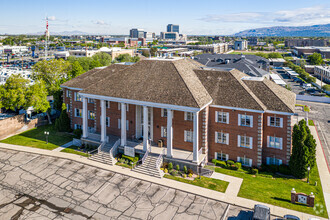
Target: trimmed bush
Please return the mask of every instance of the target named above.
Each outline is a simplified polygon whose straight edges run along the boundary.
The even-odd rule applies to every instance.
[[[193,174],[191,172],[190,174],[189,172],[188,177],[191,178]]]
[[[235,165],[238,170],[241,169],[242,166],[240,162],[236,162]]]
[[[185,174],[183,174],[183,178],[187,178],[187,175]]]
[[[230,160],[227,160],[227,166],[230,167],[230,166],[235,164],[234,161]]]
[[[171,161],[168,165],[168,170],[171,171],[173,169],[173,165]]]
[[[280,165],[278,170],[280,170],[278,172],[285,175],[291,175],[291,171],[289,167],[289,166],[282,164]]]
[[[251,170],[251,174],[256,175],[258,175],[258,171],[259,173],[258,169],[254,168],[252,169]]]
[[[176,170],[179,171],[180,170],[180,166],[178,165],[176,165]]]
[[[178,176],[178,171],[176,170],[172,170],[171,169],[170,174],[174,176]]]
[[[183,168],[184,173],[187,174],[188,172],[187,167],[185,165]]]
[[[82,129],[76,129],[73,131],[73,135],[74,134],[76,138],[80,139],[82,134]]]
[[[164,173],[168,173],[168,172],[167,168],[164,168]]]
[[[134,163],[138,161],[139,159],[139,157],[138,156],[134,157],[135,158],[126,155],[122,155],[122,158],[126,159],[133,162]]]
[[[188,174],[193,174],[193,170],[192,169],[188,169]]]
[[[227,166],[226,162],[224,161],[222,161],[214,159],[212,161],[213,164],[214,162],[215,166],[219,166],[223,168],[226,168]]]

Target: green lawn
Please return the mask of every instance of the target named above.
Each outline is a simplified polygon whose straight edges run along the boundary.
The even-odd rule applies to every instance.
[[[78,147],[74,145],[71,146],[66,148],[60,151],[62,152],[74,154],[80,155],[86,157],[88,157],[88,154],[80,151],[78,151]]]
[[[265,173],[261,173],[256,176],[250,174],[246,171],[237,171],[226,169],[207,166],[207,168],[214,170],[217,172],[237,177],[243,178],[243,182],[238,195],[240,197],[262,202],[286,208],[319,216],[327,218],[328,215],[326,210],[325,205],[322,188],[317,168],[316,167],[311,170],[310,181],[310,185],[305,181],[298,179],[286,178],[270,174]],[[323,206],[323,212],[319,212],[319,211],[301,204],[292,204],[290,201],[291,198],[290,195],[292,188],[295,188],[296,192],[300,192],[304,193],[309,194],[313,192],[315,196],[315,204],[319,204]],[[315,186],[315,182],[317,182],[317,186]]]
[[[305,112],[310,112],[310,108],[308,106],[300,104],[296,104],[295,106],[299,106],[303,107]]]
[[[43,126],[40,126],[19,134],[0,141],[0,142],[5,143],[19,145],[32,147],[50,150],[52,150],[68,142],[72,141],[72,140],[74,136],[67,133],[55,131],[54,126],[55,125],[47,125]],[[46,138],[44,132],[45,131],[49,131],[48,144],[46,144]]]
[[[180,177],[176,177],[168,174],[165,174],[164,177],[170,179],[185,183],[191,184],[197,186],[213,190],[221,192],[225,192],[227,188],[229,183],[225,181],[220,180],[201,176],[201,179],[197,178],[196,178],[193,180],[185,179]]]

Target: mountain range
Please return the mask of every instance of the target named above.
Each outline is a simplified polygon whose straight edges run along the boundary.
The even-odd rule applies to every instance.
[[[278,26],[261,28],[244,30],[233,35],[238,37],[249,36],[261,37],[270,36],[291,37],[330,37],[330,24],[326,24],[324,25],[302,26]]]

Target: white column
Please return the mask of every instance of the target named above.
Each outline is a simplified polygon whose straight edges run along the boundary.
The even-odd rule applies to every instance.
[[[172,150],[173,148],[173,130],[172,123],[173,113],[171,109],[167,109],[167,157],[172,158],[173,156]]]
[[[148,144],[149,133],[148,135],[148,108],[147,106],[143,106],[143,149],[146,153],[147,150]]]
[[[106,142],[107,138],[106,137],[106,104],[105,100],[100,100],[101,104],[101,115],[100,119],[101,125],[101,142]]]
[[[195,112],[193,118],[193,162],[194,162],[198,163],[199,157],[198,159],[198,155],[199,141],[198,143],[199,137],[199,122],[198,118],[199,112]]]
[[[87,102],[87,98],[83,97],[82,99],[83,103],[82,118],[83,116],[82,124],[83,122],[83,136],[81,137],[86,138],[88,137],[88,117]]]
[[[125,103],[121,103],[121,146],[125,146],[126,144],[126,138],[127,140],[126,135],[126,105]]]

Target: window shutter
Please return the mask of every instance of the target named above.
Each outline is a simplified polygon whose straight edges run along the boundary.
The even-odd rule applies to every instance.
[[[249,159],[249,166],[252,167],[252,159]]]
[[[241,137],[240,135],[236,136],[238,137],[237,140],[237,146],[240,147]]]
[[[229,158],[229,154],[226,154],[226,162]]]
[[[218,111],[215,111],[215,122],[218,122]]]
[[[241,161],[239,156],[238,158],[237,156],[237,162],[240,162]]]
[[[282,147],[283,143],[283,138],[280,138],[280,148],[282,151],[283,147],[283,145]]]
[[[215,143],[218,143],[218,132],[215,132]]]
[[[121,110],[121,103],[118,102],[118,110]]]
[[[280,127],[283,128],[283,118],[280,118]]]
[[[268,116],[267,117],[267,126],[270,126],[270,118],[272,117]]]
[[[250,141],[250,149],[254,148],[253,147],[253,137],[249,137]]]
[[[110,117],[106,117],[108,118],[108,127],[110,127]]]
[[[270,158],[268,156],[266,159],[266,164],[269,165],[270,163]]]
[[[226,136],[226,144],[229,145],[229,133],[227,133]]]
[[[217,152],[215,152],[215,155],[214,159],[217,159]]]
[[[270,136],[267,136],[267,147],[270,147]]]
[[[118,129],[122,128],[121,127],[121,119],[118,119]]]
[[[226,116],[227,116],[226,119],[227,117],[227,122],[225,123],[229,124],[229,113],[227,111]]]
[[[186,139],[187,133],[187,132],[188,131],[184,130],[184,141],[187,142],[187,137]]]
[[[280,158],[279,160],[279,165],[283,164],[282,163],[282,160]]]
[[[184,112],[184,120],[187,120],[187,112]]]
[[[126,120],[126,129],[128,132],[129,128],[129,122],[130,121]]]
[[[249,116],[252,118],[250,119],[251,121],[250,127],[252,128],[253,126],[253,116]]]
[[[238,114],[238,126],[241,126],[241,114]]]
[[[129,111],[129,104],[126,104],[126,111]]]

